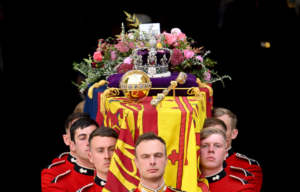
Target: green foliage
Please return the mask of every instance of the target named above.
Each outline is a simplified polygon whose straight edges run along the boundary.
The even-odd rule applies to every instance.
[[[124,12],[126,15],[127,16],[126,21],[132,22],[133,23],[129,24],[130,26],[137,27],[141,24],[143,23],[141,21],[140,23],[138,19],[135,15],[135,13],[131,19],[131,14],[128,13],[124,11]]]
[[[212,69],[211,73],[212,75],[216,75],[218,77],[216,78],[212,78],[210,79],[210,83],[214,83],[218,81],[221,81],[223,85],[223,87],[225,87],[225,83],[224,83],[223,79],[228,78],[231,80],[232,80],[230,76],[226,75],[225,75],[221,77],[216,73],[218,72],[214,72]]]
[[[206,57],[203,61],[203,64],[206,66],[214,67],[215,64],[217,64],[217,62],[210,59],[211,58]]]
[[[113,67],[116,63],[112,61],[112,62],[108,60],[108,61],[99,62],[98,65],[100,66],[99,68],[92,68],[91,61],[92,63],[91,59],[83,59],[85,60],[80,63],[73,62],[73,69],[81,73],[86,77],[85,81],[80,82],[83,84],[79,85],[73,82],[72,83],[77,86],[80,90],[82,93],[88,86],[88,85],[92,84],[101,80],[106,79],[111,75],[116,73]],[[103,67],[101,67],[101,66],[105,66]]]

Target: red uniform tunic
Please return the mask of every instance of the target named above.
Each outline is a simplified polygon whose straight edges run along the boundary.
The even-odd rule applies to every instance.
[[[127,192],[175,192],[173,191],[181,192],[185,192],[171,187],[167,187],[165,184],[165,182],[162,186],[155,190],[147,187],[141,183],[139,183],[138,188],[134,189],[133,189]]]
[[[245,180],[249,183],[253,185],[255,187],[256,187],[256,179],[253,174],[246,170],[242,168],[232,166],[228,166],[226,162],[224,160],[223,165],[223,167],[225,171],[227,174],[236,176]],[[256,188],[255,189],[255,191],[259,192]]]
[[[57,176],[51,183],[48,187],[46,191],[47,192],[63,192],[61,191],[68,192],[74,192],[81,188],[81,187],[93,182],[94,176],[94,169],[83,167],[79,165],[76,163],[73,169],[69,170],[64,173]]]
[[[106,183],[106,180],[102,179],[96,175],[96,176],[93,183],[91,183],[87,185],[86,185],[75,192],[101,192]]]
[[[65,152],[59,155],[55,158],[52,160],[52,164],[59,161],[66,160],[70,154],[70,152]],[[76,159],[75,156],[74,158]]]
[[[42,170],[41,175],[41,182],[42,192],[45,192],[48,186],[54,178],[68,170],[73,169],[74,165],[76,161],[76,158],[71,155],[72,154],[67,153],[69,155],[65,155],[66,153],[63,153],[60,157],[53,160],[55,162],[53,163]],[[61,157],[60,161],[57,160]]]
[[[249,158],[244,155],[237,153],[234,152],[232,148],[231,147],[228,151],[228,156],[225,161],[226,161],[227,165],[230,166],[239,167],[244,169],[248,171],[254,175],[255,179],[255,187],[256,191],[260,191],[262,183],[263,177],[262,170],[259,164],[256,160]]]
[[[207,181],[208,179],[209,185],[209,191],[212,192],[254,192],[255,190],[253,185],[248,183],[247,181],[238,177],[231,175],[228,174],[222,169],[223,170],[211,176],[206,176]]]

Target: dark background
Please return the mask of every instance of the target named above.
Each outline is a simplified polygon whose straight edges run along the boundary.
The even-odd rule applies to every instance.
[[[13,187],[18,187],[32,191],[40,191],[40,172],[57,155],[68,150],[62,139],[64,121],[81,100],[76,87],[70,83],[76,80],[77,73],[72,70],[73,61],[79,62],[89,54],[93,53],[99,39],[111,36],[126,19],[123,9],[129,13],[141,13],[149,15],[154,22],[160,22],[162,31],[177,27],[198,42],[197,47],[204,46],[213,53],[208,56],[219,63],[214,68],[221,75],[231,75],[232,81],[225,79],[225,89],[220,82],[213,84],[214,92],[214,106],[228,108],[238,116],[239,136],[232,144],[236,151],[258,160],[263,170],[263,182],[262,191],[267,191],[275,186],[277,190],[286,189],[281,180],[285,171],[282,138],[294,133],[282,133],[289,111],[283,107],[293,105],[292,92],[289,86],[295,81],[294,75],[300,63],[299,55],[300,51],[299,46],[300,38],[299,21],[294,8],[288,8],[286,0],[270,0],[260,1],[236,0],[231,3],[225,13],[223,25],[218,27],[219,16],[218,11],[220,0],[201,1],[168,2],[164,4],[147,2],[131,2],[96,1],[92,3],[85,1],[78,3],[56,3],[51,1],[29,2],[1,2],[3,17],[0,21],[0,40],[3,56],[4,70],[0,72],[1,98],[1,124],[3,136],[2,165],[7,165],[10,181],[14,183]],[[260,41],[268,41],[272,46],[268,49],[261,47]],[[289,170],[294,169],[288,164]]]

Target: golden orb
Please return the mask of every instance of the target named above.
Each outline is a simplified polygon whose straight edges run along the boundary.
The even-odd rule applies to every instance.
[[[151,81],[148,75],[142,71],[138,70],[132,70],[127,72],[122,76],[122,77],[119,83],[120,87],[120,88],[123,92],[125,97],[134,102],[140,102],[145,99],[148,95],[152,85]]]

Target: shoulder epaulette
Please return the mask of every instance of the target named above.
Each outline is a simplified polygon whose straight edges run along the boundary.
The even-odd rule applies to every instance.
[[[186,192],[178,189],[176,189],[170,186],[168,186],[169,189],[173,191],[182,192]]]
[[[253,176],[254,178],[254,175],[248,171],[242,168],[238,167],[230,166],[231,169],[239,171],[244,173],[246,177],[247,176]]]
[[[132,189],[126,192],[132,192],[137,188],[134,188]]]
[[[51,183],[57,183],[58,179],[61,178],[61,177],[66,175],[70,173],[71,171],[72,170],[67,170],[67,171],[59,175],[52,180]]]
[[[46,169],[49,169],[54,166],[57,165],[61,164],[65,162],[65,160],[61,160],[63,161],[59,161],[47,166]]]
[[[85,189],[90,187],[94,184],[93,183],[89,183],[91,184],[88,184],[77,190],[76,192],[81,192]]]
[[[55,158],[60,158],[65,155],[69,155],[70,152],[66,152],[62,153]]]
[[[248,160],[249,164],[252,165],[256,165],[260,166],[258,162],[256,160],[249,158],[246,156],[242,154],[238,153],[236,153],[236,157],[246,160]]]
[[[245,180],[236,176],[232,175],[230,175],[230,177],[235,179],[238,180],[244,184],[242,185],[248,184],[248,181]]]

